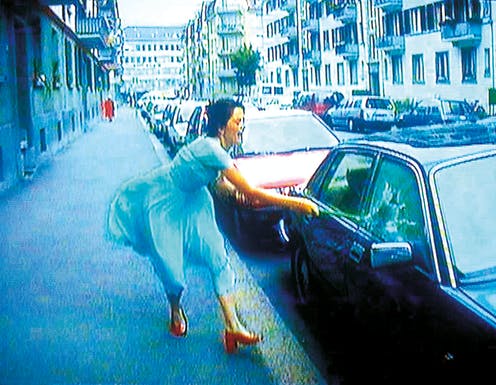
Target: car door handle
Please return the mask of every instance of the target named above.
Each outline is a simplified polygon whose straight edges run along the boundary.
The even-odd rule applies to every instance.
[[[362,260],[363,257],[365,252],[365,248],[359,243],[355,241],[352,245],[350,249],[350,258],[354,261],[358,263]]]

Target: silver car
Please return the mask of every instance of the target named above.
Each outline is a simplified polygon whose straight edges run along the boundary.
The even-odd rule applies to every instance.
[[[324,114],[323,119],[330,127],[335,128],[341,127],[351,131],[385,130],[389,130],[392,126],[396,124],[396,113],[393,101],[389,98],[376,96],[354,96],[351,98],[345,99],[335,107],[331,108]]]

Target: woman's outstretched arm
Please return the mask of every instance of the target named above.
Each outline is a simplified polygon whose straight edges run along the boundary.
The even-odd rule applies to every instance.
[[[248,182],[235,166],[223,171],[218,186],[221,190],[235,197],[238,202],[245,205],[257,207],[274,206],[278,206],[301,212],[305,214],[314,215],[318,215],[319,211],[317,205],[311,201],[305,198],[288,196],[260,188],[252,186]]]

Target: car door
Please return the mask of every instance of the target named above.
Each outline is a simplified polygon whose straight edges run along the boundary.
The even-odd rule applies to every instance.
[[[343,294],[345,290],[344,281],[345,277],[344,260],[349,254],[349,250],[354,234],[358,228],[357,220],[362,206],[362,192],[366,187],[373,162],[372,154],[353,152],[343,152],[334,157],[316,197],[321,210],[320,216],[314,217],[305,217],[306,223],[304,227],[306,245],[312,268],[320,279]]]
[[[420,172],[409,163],[387,156],[379,157],[366,204],[359,222],[359,229],[354,234],[346,261],[346,286],[352,300],[368,311],[384,313],[400,310],[409,320],[430,313],[430,306],[440,294],[434,271],[428,224],[426,220],[427,204],[422,186],[424,182]],[[411,246],[413,262],[380,268],[372,268],[370,262],[370,252],[372,244],[388,243],[392,244],[404,242]]]

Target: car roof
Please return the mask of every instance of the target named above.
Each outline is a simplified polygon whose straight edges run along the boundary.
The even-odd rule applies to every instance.
[[[375,133],[353,139],[348,139],[342,142],[343,145],[366,145],[391,150],[408,156],[417,160],[427,169],[437,164],[466,156],[489,151],[496,151],[496,122],[487,121],[483,123],[463,123],[439,125],[424,127],[404,128],[387,132]]]

